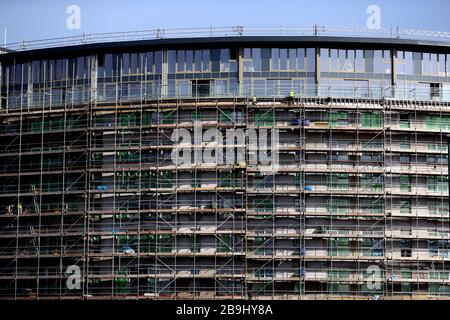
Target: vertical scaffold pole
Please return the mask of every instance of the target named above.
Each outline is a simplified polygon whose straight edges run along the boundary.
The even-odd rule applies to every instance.
[[[449,232],[450,230],[450,135],[447,135],[447,141],[448,149],[447,147],[448,169],[448,174],[447,178],[448,182],[448,193],[449,191],[448,198],[449,218]]]

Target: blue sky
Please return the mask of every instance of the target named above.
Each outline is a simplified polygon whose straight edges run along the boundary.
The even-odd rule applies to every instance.
[[[256,26],[274,26],[285,25],[308,26],[315,24],[327,26],[356,26],[365,27],[367,18],[366,10],[369,5],[378,5],[381,10],[381,27],[394,27],[443,31],[450,31],[450,0],[444,0],[275,0],[231,0],[225,1],[203,0],[83,0],[0,0],[0,43],[4,42],[4,28],[7,28],[7,42],[48,38],[87,33],[118,31],[126,31],[161,28],[194,27],[227,26],[239,25]],[[68,5],[78,5],[81,10],[81,30],[68,30],[65,23],[69,16],[66,12]]]

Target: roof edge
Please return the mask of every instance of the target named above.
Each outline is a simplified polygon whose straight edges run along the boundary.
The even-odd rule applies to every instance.
[[[227,36],[223,37],[205,37],[183,38],[173,38],[142,40],[107,42],[103,42],[86,44],[35,49],[27,51],[13,51],[6,49],[6,53],[0,54],[0,61],[7,61],[17,59],[37,58],[42,57],[86,54],[90,52],[98,52],[123,51],[124,48],[131,51],[138,51],[156,47],[166,49],[181,47],[189,45],[194,48],[201,47],[240,46],[243,44],[253,47],[257,45],[264,47],[272,47],[275,45],[283,45],[287,46],[297,44],[301,44],[305,46],[328,46],[333,45],[339,47],[347,47],[351,44],[353,48],[365,48],[372,47],[406,49],[425,49],[435,51],[450,51],[450,42],[430,40],[396,39],[392,38],[358,37],[322,36],[234,36],[230,37]]]

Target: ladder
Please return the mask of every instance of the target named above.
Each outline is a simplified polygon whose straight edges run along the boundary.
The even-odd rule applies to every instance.
[[[31,185],[31,187],[33,195],[33,203],[35,208],[38,215],[40,215],[41,212],[40,207],[37,200],[37,192],[36,187],[35,185]]]

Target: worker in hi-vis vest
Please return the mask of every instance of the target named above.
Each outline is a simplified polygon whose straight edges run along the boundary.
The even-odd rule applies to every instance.
[[[22,203],[19,202],[17,206],[18,210],[18,214],[22,214]]]
[[[252,99],[252,103],[254,106],[257,102],[257,100],[256,96],[253,96]]]
[[[289,104],[293,104],[295,99],[295,93],[292,89],[289,93],[289,94],[288,98]]]
[[[289,96],[291,99],[295,98],[295,93],[292,89],[289,94]]]

